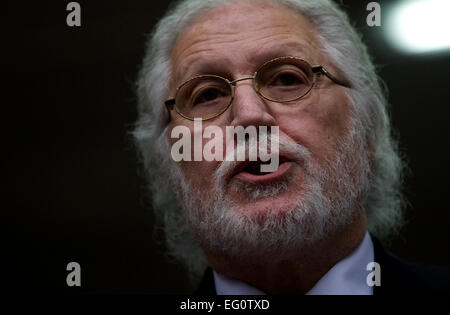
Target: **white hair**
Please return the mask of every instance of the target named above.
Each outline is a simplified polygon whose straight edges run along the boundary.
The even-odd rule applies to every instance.
[[[367,214],[369,231],[380,238],[385,238],[396,232],[403,222],[403,198],[400,190],[402,179],[403,163],[399,156],[396,142],[392,134],[388,112],[388,103],[379,78],[367,50],[360,37],[350,23],[346,14],[331,0],[258,0],[288,7],[303,15],[315,26],[323,53],[350,83],[352,88],[347,90],[359,126],[363,126],[361,132],[367,149],[374,151],[370,163],[370,180],[362,204]],[[158,225],[164,229],[166,244],[169,256],[185,263],[191,274],[197,276],[204,270],[205,264],[204,254],[195,240],[184,216],[175,192],[180,188],[169,179],[178,177],[176,168],[170,168],[170,153],[167,135],[168,116],[164,106],[164,100],[168,96],[171,73],[170,53],[179,34],[200,15],[215,7],[236,0],[184,0],[176,3],[156,25],[147,42],[147,48],[137,83],[139,117],[133,133],[151,193],[152,205]]]

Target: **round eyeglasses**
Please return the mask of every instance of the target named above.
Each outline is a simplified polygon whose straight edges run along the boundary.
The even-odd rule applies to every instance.
[[[196,118],[207,120],[217,117],[226,111],[230,106],[234,98],[236,83],[245,80],[253,80],[253,86],[255,91],[263,98],[269,101],[281,103],[287,103],[299,100],[307,95],[313,87],[319,75],[325,75],[334,82],[345,87],[351,87],[348,83],[340,80],[333,76],[322,66],[312,66],[302,58],[287,56],[273,59],[266,62],[257,69],[253,76],[238,79],[231,81],[226,78],[215,75],[199,75],[192,78],[183,83],[176,89],[175,96],[166,100],[165,104],[168,110],[174,109],[180,115],[189,120]]]

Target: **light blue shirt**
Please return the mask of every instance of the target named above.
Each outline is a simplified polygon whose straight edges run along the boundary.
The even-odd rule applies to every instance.
[[[373,295],[373,287],[367,285],[366,279],[370,272],[366,268],[369,263],[374,262],[374,250],[372,241],[368,232],[366,234],[360,245],[346,257],[340,261],[329,270],[314,286],[306,295]],[[216,291],[218,295],[265,295],[265,293],[244,282],[224,276],[213,271]]]

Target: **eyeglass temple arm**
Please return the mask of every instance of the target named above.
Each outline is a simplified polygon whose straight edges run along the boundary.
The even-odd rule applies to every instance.
[[[320,66],[313,66],[312,69],[313,73],[318,73],[326,75],[327,77],[336,83],[342,86],[349,88],[351,88],[350,84],[337,78],[327,71],[324,67],[319,65]]]

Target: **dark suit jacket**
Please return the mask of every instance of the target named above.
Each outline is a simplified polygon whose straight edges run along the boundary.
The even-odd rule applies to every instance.
[[[375,237],[371,237],[374,245],[375,261],[380,264],[381,274],[381,286],[374,286],[374,295],[450,295],[450,268],[442,267],[420,265],[402,260],[387,251]],[[193,295],[216,295],[214,280],[212,269],[208,267],[198,288]]]

